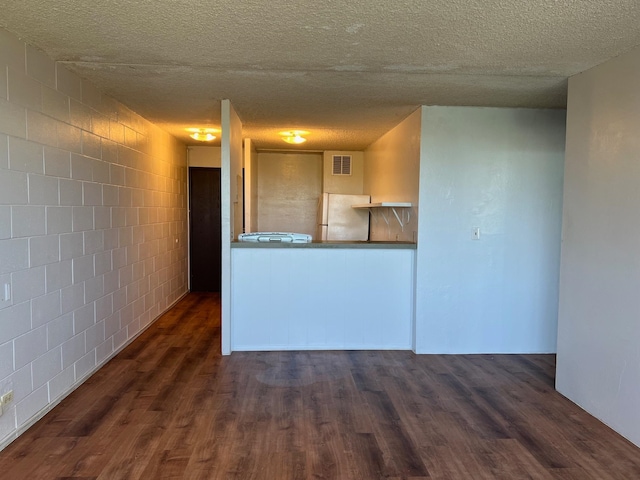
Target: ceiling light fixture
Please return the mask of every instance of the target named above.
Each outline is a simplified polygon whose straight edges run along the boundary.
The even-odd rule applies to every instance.
[[[216,139],[216,135],[215,134],[219,133],[219,130],[211,128],[187,128],[186,130],[190,132],[190,137],[194,139],[194,140],[206,142],[212,141]]]
[[[308,135],[309,133],[308,131],[300,130],[291,130],[289,131],[285,131],[278,133],[282,136],[282,140],[288,143],[293,144],[299,144],[303,143],[308,140],[301,135]]]

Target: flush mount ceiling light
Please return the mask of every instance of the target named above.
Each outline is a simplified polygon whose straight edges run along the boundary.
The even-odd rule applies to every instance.
[[[195,140],[207,142],[212,141],[216,139],[216,134],[219,133],[219,129],[207,128],[187,128],[186,131],[191,132],[189,136]]]
[[[290,130],[288,131],[283,131],[278,134],[282,136],[282,140],[288,143],[293,144],[299,144],[303,143],[308,140],[302,136],[304,135],[308,135],[310,132],[302,130]]]

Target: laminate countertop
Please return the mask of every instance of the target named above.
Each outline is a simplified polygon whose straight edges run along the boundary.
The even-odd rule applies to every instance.
[[[264,242],[231,242],[231,248],[288,248],[337,249],[416,249],[416,244],[412,242],[390,241],[316,241],[309,243]]]

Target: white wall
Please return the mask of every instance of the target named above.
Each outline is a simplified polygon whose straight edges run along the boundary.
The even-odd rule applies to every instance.
[[[257,231],[258,205],[258,187],[257,157],[258,155],[252,140],[248,138],[244,140],[244,146],[243,155],[245,184],[244,185],[245,190],[244,194],[245,204],[245,232],[253,232]]]
[[[383,202],[411,202],[413,206],[408,213],[411,219],[403,230],[391,212],[383,212],[389,217],[389,226],[385,223],[379,213],[377,222],[372,216],[370,231],[370,239],[383,241],[387,240],[416,241],[418,225],[419,178],[420,164],[421,109],[418,109],[398,125],[384,135],[365,150],[364,183],[364,193],[371,195],[372,203]]]
[[[364,152],[360,151],[325,151],[323,154],[323,170],[322,191],[325,192],[341,194],[363,194],[364,184]],[[352,158],[352,175],[332,175],[333,165],[333,155],[350,155]]]
[[[557,370],[557,390],[609,425],[636,444],[640,445],[640,228],[639,219],[640,206],[640,47],[632,51],[571,78],[569,84],[562,258],[561,267]]]
[[[187,146],[188,154],[188,165],[191,167],[206,167],[221,168],[221,147],[215,146]]]
[[[410,350],[412,334],[414,249],[309,248],[296,247],[268,248],[263,246],[252,248],[233,248],[232,307],[233,315],[232,350],[322,350],[385,349]]]
[[[318,201],[322,191],[322,155],[317,153],[275,153],[259,152],[258,157],[258,231],[278,231],[304,233],[316,237],[316,221]]]
[[[565,112],[561,110],[543,110],[449,107],[423,107],[420,177],[420,211],[418,245],[416,309],[416,351],[423,353],[513,353],[556,352],[557,308],[565,123]],[[472,230],[479,226],[481,235],[479,240],[472,240]]]
[[[12,389],[15,397],[0,418],[0,447],[5,445],[103,364],[186,292],[186,149],[184,145],[98,90],[4,30],[0,30],[0,286],[6,283],[12,287],[12,300],[0,302],[0,394]]]

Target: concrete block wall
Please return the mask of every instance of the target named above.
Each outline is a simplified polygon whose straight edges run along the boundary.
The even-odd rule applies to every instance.
[[[43,54],[6,31],[0,29],[0,395],[13,389],[15,398],[0,417],[0,449],[6,445],[130,341],[187,291],[187,247],[186,146]],[[11,299],[5,300],[5,284],[11,291]]]

